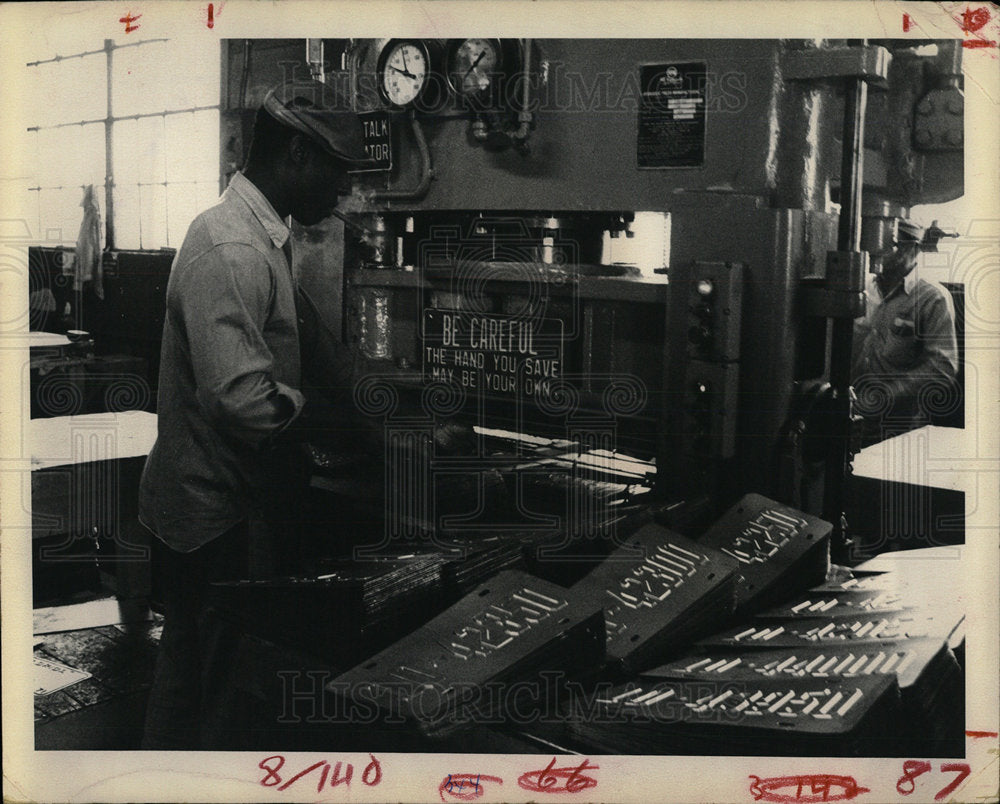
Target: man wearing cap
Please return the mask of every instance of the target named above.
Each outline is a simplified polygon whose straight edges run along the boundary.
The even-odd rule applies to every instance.
[[[881,270],[868,279],[866,315],[855,322],[853,366],[853,380],[858,399],[858,410],[865,416],[864,443],[871,443],[928,423],[928,400],[941,400],[943,394],[954,394],[958,364],[953,303],[947,290],[939,284],[920,278],[915,271],[924,230],[909,221],[900,221],[893,250],[881,258]]]
[[[251,146],[244,171],[235,174],[218,204],[198,216],[192,223],[173,264],[168,284],[158,392],[158,438],[146,462],[140,486],[140,519],[153,533],[154,566],[162,584],[165,621],[142,747],[198,749],[218,738],[205,735],[203,713],[215,696],[227,650],[205,625],[206,594],[212,581],[248,578],[252,575],[253,523],[262,519],[261,503],[269,486],[282,479],[267,476],[273,448],[302,415],[305,399],[301,389],[300,336],[291,263],[289,216],[304,225],[316,224],[331,214],[340,196],[350,192],[349,168],[365,162],[360,119],[325,85],[314,82],[284,86],[269,93],[256,115]]]

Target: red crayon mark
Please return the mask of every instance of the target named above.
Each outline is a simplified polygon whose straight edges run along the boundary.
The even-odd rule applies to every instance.
[[[264,786],[275,786],[281,782],[281,778],[278,772],[284,764],[285,758],[280,755],[274,755],[264,759],[257,765],[260,769],[268,771],[264,778],[260,780],[260,784]]]
[[[325,782],[328,771],[328,766],[326,762],[322,760],[309,766],[298,773],[282,784],[277,790],[284,791],[295,782],[318,768],[323,767],[326,772],[322,774],[320,783],[318,789],[322,789],[323,782]]]
[[[555,758],[543,769],[526,773],[519,777],[518,784],[521,788],[531,792],[552,793],[573,793],[597,786],[597,780],[582,773],[586,770],[598,770],[599,766],[589,764],[589,759],[584,759],[582,763],[576,767],[554,768],[556,760]],[[561,780],[565,780],[564,785],[558,786]]]
[[[967,33],[972,33],[977,31],[984,27],[990,20],[991,16],[987,8],[983,7],[975,9],[969,9],[968,6],[962,15],[962,30]]]
[[[868,788],[859,786],[853,777],[828,774],[813,774],[762,779],[752,774],[751,779],[750,791],[755,800],[762,800],[772,802],[792,802],[804,804],[811,802],[830,802],[850,800],[864,793],[869,792]],[[840,787],[842,792],[830,792]],[[777,792],[788,789],[788,792]]]
[[[451,798],[463,801],[470,801],[482,796],[484,791],[483,782],[490,782],[502,784],[502,778],[478,773],[464,773],[462,774],[450,774],[444,779],[439,787],[439,794],[442,801],[446,801],[444,793],[448,793]]]
[[[119,22],[125,24],[125,33],[130,33],[136,30],[141,26],[137,24],[131,25],[143,16],[140,14],[133,17],[130,12],[127,12],[125,16],[119,19]]]
[[[984,731],[974,731],[966,730],[966,736],[974,739],[983,738],[995,738],[999,736],[998,732]]]
[[[904,13],[903,15],[902,28],[903,32],[909,32],[911,25],[911,19],[909,14]]]
[[[914,792],[916,785],[915,780],[920,776],[931,771],[931,764],[925,761],[907,760],[903,766],[904,773],[897,781],[896,786],[897,792],[903,795],[910,795]]]
[[[353,766],[347,762],[345,775],[341,777],[342,762],[338,761],[332,768],[333,772],[331,777],[331,765],[327,760],[321,760],[312,764],[284,781],[279,772],[285,764],[285,757],[281,755],[274,755],[261,760],[257,766],[267,774],[258,782],[265,787],[278,787],[279,792],[286,790],[296,782],[316,770],[320,771],[317,786],[317,792],[322,792],[329,778],[329,786],[334,788],[341,784],[350,785],[353,774]],[[382,778],[381,766],[378,760],[370,754],[370,761],[362,774],[362,782],[368,786],[377,786]]]
[[[983,48],[996,46],[996,41],[987,39],[978,32],[991,21],[991,15],[988,8],[984,7],[973,9],[966,7],[961,16],[960,25],[963,32],[974,37],[963,41],[963,48]]]
[[[333,774],[330,783],[330,787],[334,788],[341,784],[347,784],[349,787],[353,774],[353,764],[347,763],[346,767],[346,772],[343,778],[340,777],[342,764],[339,760],[333,768]]]
[[[948,785],[935,795],[935,801],[940,801],[944,799],[954,791],[971,773],[971,767],[966,763],[945,763],[940,766],[941,772],[958,772],[959,775]]]
[[[209,3],[207,12],[208,16],[207,23],[207,27],[211,30],[214,26],[214,7],[212,3]]]
[[[896,783],[896,790],[902,795],[911,795],[916,789],[916,780],[919,776],[932,770],[931,763],[926,761],[908,760],[903,764],[904,774]],[[941,773],[957,772],[958,776],[935,795],[935,801],[940,801],[948,797],[971,773],[971,767],[966,763],[942,763],[939,768]]]
[[[379,784],[382,778],[381,766],[378,760],[371,754],[369,754],[371,760],[362,774],[362,782],[368,786],[375,786]]]

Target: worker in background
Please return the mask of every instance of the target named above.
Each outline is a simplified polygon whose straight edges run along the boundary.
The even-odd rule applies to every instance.
[[[268,555],[255,536],[267,490],[283,480],[269,472],[273,450],[303,418],[305,398],[301,390],[300,333],[291,263],[289,216],[304,225],[314,225],[329,216],[341,196],[350,193],[349,168],[365,162],[361,121],[329,87],[313,82],[285,86],[270,92],[256,115],[245,171],[236,173],[218,204],[195,218],[173,263],[168,285],[159,380],[157,440],[147,460],[140,485],[140,519],[153,533],[153,567],[161,586],[165,617],[157,666],[149,701],[143,745],[147,749],[195,749],[219,745],[206,714],[216,695],[229,650],[206,625],[206,598],[211,582],[260,577]]]
[[[855,322],[852,379],[858,399],[858,409],[865,418],[863,441],[866,445],[927,424],[935,407],[941,407],[941,400],[960,392],[956,385],[958,363],[953,302],[947,290],[939,284],[920,278],[917,263],[924,231],[912,222],[900,221],[893,250],[881,258],[879,271],[868,278],[866,314]]]

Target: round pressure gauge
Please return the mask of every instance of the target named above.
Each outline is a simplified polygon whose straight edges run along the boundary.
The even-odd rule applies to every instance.
[[[378,73],[380,90],[386,100],[392,104],[401,107],[413,103],[421,94],[427,85],[430,66],[430,60],[426,46],[421,42],[414,40],[393,40],[387,44],[379,59]]]
[[[502,61],[500,41],[495,39],[474,38],[455,41],[450,48],[448,60],[448,74],[449,84],[458,96],[465,98],[489,95],[491,91]]]

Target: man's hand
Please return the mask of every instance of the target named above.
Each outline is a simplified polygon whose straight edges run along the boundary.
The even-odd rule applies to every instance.
[[[471,426],[452,420],[448,420],[436,426],[434,430],[434,443],[436,454],[452,456],[461,455],[475,455],[478,450],[478,440],[474,430]]]

